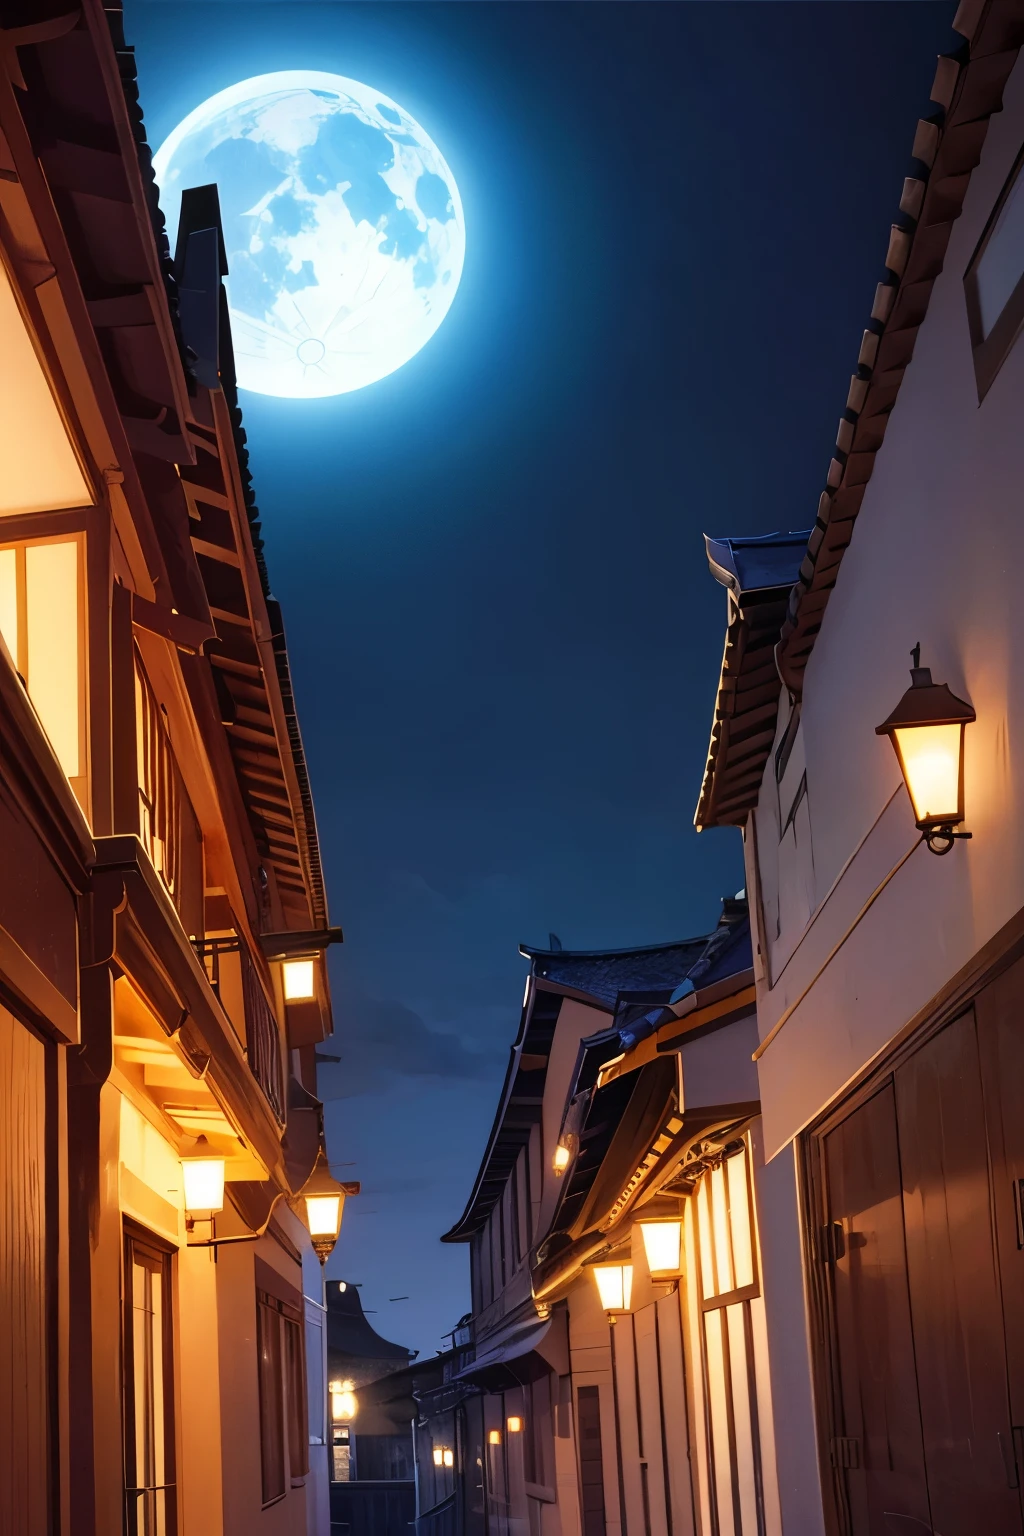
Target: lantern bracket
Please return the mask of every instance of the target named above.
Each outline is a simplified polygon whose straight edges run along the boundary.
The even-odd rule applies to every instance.
[[[266,1234],[278,1202],[285,1197],[283,1192],[279,1191],[275,1195],[265,1220],[258,1229],[243,1234],[231,1235],[219,1238],[215,1235],[210,1238],[186,1242],[187,1248],[215,1248],[230,1244],[255,1241]],[[185,1221],[187,1235],[192,1233],[197,1220],[210,1222],[211,1230],[215,1233],[215,1217],[195,1217],[187,1215]]]
[[[956,831],[952,823],[938,825],[926,825],[921,827],[922,837],[930,852],[939,856],[943,856],[951,851],[956,840],[968,840],[972,838],[972,833],[968,831]]]

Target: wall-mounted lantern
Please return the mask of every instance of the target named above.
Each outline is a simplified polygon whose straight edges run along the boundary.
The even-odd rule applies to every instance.
[[[613,1323],[616,1313],[627,1312],[630,1306],[633,1271],[632,1264],[605,1264],[592,1267],[602,1306],[608,1315],[609,1321]]]
[[[211,1228],[210,1238],[188,1242],[189,1247],[215,1247],[256,1240],[265,1234],[278,1203],[286,1197],[286,1191],[277,1190],[270,1202],[265,1219],[259,1228],[240,1234],[216,1237],[214,1217],[224,1209],[225,1170],[226,1158],[216,1154],[205,1136],[200,1135],[191,1150],[180,1156],[183,1176],[186,1229],[191,1235],[197,1221],[208,1222]],[[359,1182],[340,1183],[333,1178],[322,1144],[314,1169],[298,1196],[288,1201],[309,1232],[313,1247],[323,1267],[339,1237],[345,1196],[359,1194]]]
[[[652,1278],[674,1278],[680,1274],[682,1221],[677,1218],[639,1221],[649,1271]]]
[[[355,1418],[358,1408],[353,1381],[347,1380],[333,1381],[329,1384],[332,1420],[336,1422],[350,1422]]]
[[[285,1002],[293,1002],[312,1001],[315,997],[315,960],[311,956],[285,960],[282,965],[283,986]]]
[[[494,1446],[499,1446],[501,1442],[501,1432],[497,1429],[491,1429],[488,1433],[488,1444]]]
[[[566,1141],[560,1141],[555,1148],[552,1160],[552,1165],[554,1173],[559,1176],[565,1172],[571,1160],[572,1154],[571,1148]]]
[[[226,1158],[217,1155],[205,1135],[200,1135],[191,1150],[181,1156],[184,1190],[184,1205],[187,1225],[190,1230],[196,1219],[208,1220],[223,1210]]]
[[[955,830],[964,819],[964,740],[966,725],[976,720],[974,707],[954,695],[946,684],[933,683],[930,668],[920,666],[920,644],[912,650],[911,685],[889,717],[876,728],[876,734],[890,737],[912,802],[916,823],[932,853],[948,854],[955,840],[970,838],[972,834]]]
[[[445,1447],[443,1450],[443,1464],[444,1468],[449,1469],[453,1468],[454,1462],[454,1454],[451,1448]]]
[[[325,1152],[322,1145],[313,1172],[302,1189],[300,1197],[304,1210],[305,1223],[308,1228],[313,1246],[321,1265],[325,1265],[338,1239],[342,1222],[343,1208],[346,1194],[359,1192],[351,1185],[344,1185],[333,1179]]]

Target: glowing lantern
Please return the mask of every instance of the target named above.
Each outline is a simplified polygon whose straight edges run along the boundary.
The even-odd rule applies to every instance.
[[[964,820],[964,739],[966,726],[977,718],[972,706],[954,695],[946,684],[933,684],[930,668],[919,667],[920,645],[912,653],[911,685],[889,717],[875,729],[877,734],[890,737],[911,799],[916,822],[932,852],[939,854],[949,853],[955,840],[969,838],[972,834],[953,830]]]
[[[680,1219],[647,1220],[639,1223],[649,1270],[652,1277],[659,1275],[677,1275],[680,1270],[681,1234],[682,1226]]]
[[[602,1307],[610,1314],[629,1310],[631,1294],[633,1267],[630,1263],[621,1265],[594,1265],[593,1272]]]
[[[333,1249],[340,1233],[346,1189],[331,1176],[325,1152],[321,1147],[313,1172],[301,1191],[305,1219],[315,1251],[323,1266]]]
[[[284,995],[286,1002],[310,1001],[315,998],[315,961],[311,958],[287,960],[282,964]]]
[[[184,1203],[186,1215],[193,1218],[197,1215],[212,1216],[224,1209],[225,1158],[215,1155],[205,1135],[200,1135],[191,1151],[181,1157],[184,1186]]]

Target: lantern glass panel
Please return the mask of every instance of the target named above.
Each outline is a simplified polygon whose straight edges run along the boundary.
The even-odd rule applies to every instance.
[[[653,1275],[659,1273],[678,1273],[680,1267],[681,1221],[675,1220],[640,1222],[649,1272]]]
[[[632,1283],[632,1265],[596,1265],[593,1270],[602,1306],[607,1311],[623,1311],[629,1309]]]
[[[336,1237],[340,1227],[340,1218],[341,1196],[337,1195],[306,1196],[307,1224],[312,1237]]]
[[[960,820],[960,771],[962,724],[946,724],[896,728],[893,733],[902,768],[918,823]]]
[[[224,1158],[182,1160],[185,1211],[208,1211],[213,1215],[223,1210],[224,1200],[225,1162]]]
[[[284,994],[286,1001],[304,1001],[311,1000],[315,997],[314,961],[310,959],[298,959],[284,962],[283,969]]]

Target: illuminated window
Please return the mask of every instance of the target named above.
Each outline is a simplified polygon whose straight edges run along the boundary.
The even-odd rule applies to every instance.
[[[22,679],[57,758],[80,800],[84,799],[86,764],[82,543],[80,538],[34,541],[0,547],[0,634]]]
[[[90,505],[92,499],[66,429],[17,302],[6,268],[0,265],[0,379],[0,516]]]
[[[979,395],[983,399],[1024,324],[1024,158],[1023,154],[1018,160],[1000,195],[965,276],[965,289]]]
[[[701,1468],[706,1490],[716,1509],[719,1529],[744,1532],[764,1529],[764,1469],[762,1465],[761,1436],[772,1428],[764,1422],[764,1398],[767,1375],[767,1336],[757,1274],[756,1235],[748,1153],[746,1147],[703,1175],[691,1204],[696,1227],[695,1266],[699,1273],[694,1344],[704,1361],[704,1416],[707,1427],[706,1457]]]

